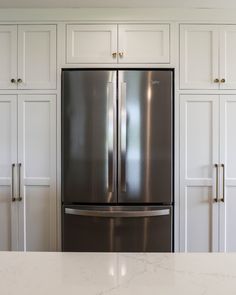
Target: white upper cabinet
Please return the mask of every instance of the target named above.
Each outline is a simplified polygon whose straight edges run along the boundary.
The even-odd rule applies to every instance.
[[[0,89],[16,89],[17,87],[16,81],[17,77],[17,25],[1,25],[0,28]]]
[[[180,89],[236,89],[236,67],[235,69],[236,58],[235,54],[236,48],[236,25],[180,25]]]
[[[95,64],[108,63],[170,63],[169,51],[170,53],[169,45],[170,33],[169,24],[146,24],[106,25],[99,24],[93,25],[72,24],[67,26],[66,63],[91,63]]]
[[[56,89],[56,25],[20,25],[18,29],[18,87],[21,89]]]
[[[139,24],[131,25],[118,25],[119,33],[119,53],[119,62],[122,63],[170,63],[169,52],[169,37],[170,39],[169,25],[167,24],[159,25],[161,24],[149,24],[151,25]]]
[[[117,61],[117,25],[67,25],[67,63],[113,63]]]
[[[218,58],[218,33],[217,26],[211,25],[181,25],[180,30],[180,88],[185,89],[219,89],[219,83],[214,79],[219,79]]]
[[[223,89],[236,89],[236,53],[235,55],[236,49],[236,25],[224,25],[220,26],[220,76],[220,88]]]
[[[0,89],[56,89],[56,25],[0,25]]]

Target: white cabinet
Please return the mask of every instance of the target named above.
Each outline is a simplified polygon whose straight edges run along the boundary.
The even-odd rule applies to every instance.
[[[55,95],[20,95],[18,96],[0,96],[0,112],[1,116],[0,137],[0,208],[1,216],[0,233],[1,237],[0,250],[8,250],[51,251],[56,250],[56,99]]]
[[[170,33],[169,24],[139,24],[113,25],[91,24],[87,25],[77,24],[71,24],[67,26],[66,62],[69,63],[131,63],[170,63],[169,51]]]
[[[0,25],[0,64],[1,68],[0,77],[0,89],[56,89],[56,25],[8,25],[10,26]]]
[[[236,49],[236,26],[232,25],[180,25],[180,89],[236,89],[236,71],[234,66],[236,61],[235,53]]]
[[[16,79],[17,75],[17,25],[1,25],[0,28],[0,83],[0,89],[16,89],[17,87],[16,83],[12,82],[16,82],[11,79]]]
[[[236,251],[236,239],[234,233],[233,235],[236,219],[235,211],[236,201],[236,157],[235,153],[236,147],[235,131],[236,119],[236,96],[222,95],[181,95],[180,98],[180,207],[180,245],[181,251],[194,252],[229,251]]]

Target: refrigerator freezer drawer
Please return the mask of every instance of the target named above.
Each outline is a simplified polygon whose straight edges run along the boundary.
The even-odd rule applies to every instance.
[[[63,251],[96,252],[172,252],[172,206],[157,206],[141,207],[129,206],[125,207],[119,206],[108,207],[102,206],[67,206],[63,208],[64,212],[63,219]]]

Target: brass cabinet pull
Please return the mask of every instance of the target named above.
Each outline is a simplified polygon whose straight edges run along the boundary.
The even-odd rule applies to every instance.
[[[217,77],[215,80],[214,78],[214,83],[219,83],[220,81]]]
[[[14,172],[15,164],[12,164],[12,183],[11,190],[12,198],[12,202],[15,202],[16,200],[15,196],[14,195]]]
[[[16,200],[21,201],[22,201],[21,192],[21,163],[19,163],[18,166],[18,199]]]
[[[225,201],[225,165],[223,164],[221,164],[221,166],[223,169],[223,195],[221,199],[219,200],[223,202]]]
[[[119,57],[122,58],[123,58],[124,54],[123,52],[119,52]]]
[[[13,77],[11,80],[11,83],[16,83],[16,81]]]
[[[19,83],[22,83],[23,82],[22,79],[18,78],[20,79],[17,79],[18,84]]]
[[[216,195],[214,199],[215,202],[218,202],[218,192],[219,194],[218,187],[218,178],[219,170],[218,172],[219,168],[218,170],[219,166],[218,164],[213,165],[215,166],[216,170]]]
[[[113,52],[112,55],[113,58],[116,58],[117,57],[117,53],[115,52]]]
[[[219,82],[224,83],[226,82],[226,79],[222,78],[224,79],[220,79],[222,80]]]

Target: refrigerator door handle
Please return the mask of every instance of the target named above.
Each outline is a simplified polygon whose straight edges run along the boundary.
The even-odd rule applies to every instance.
[[[126,101],[126,83],[122,81],[121,86],[120,105],[120,182],[121,190],[122,192],[126,192],[126,155],[127,135],[127,120]]]
[[[65,208],[65,214],[72,215],[85,216],[96,217],[117,218],[121,218],[127,217],[129,218],[148,217],[163,216],[170,215],[170,209],[156,209],[144,211],[138,210],[134,211],[132,210],[124,211],[125,210],[115,211],[101,210],[95,209],[97,210],[91,209],[79,209]]]
[[[108,84],[107,103],[107,109],[108,123],[107,127],[108,139],[108,170],[107,177],[108,189],[108,193],[113,193],[114,189],[114,162],[113,164],[114,158],[114,147],[115,149],[114,142],[114,119],[115,121],[114,114],[114,91],[115,87],[113,82],[109,82]]]

